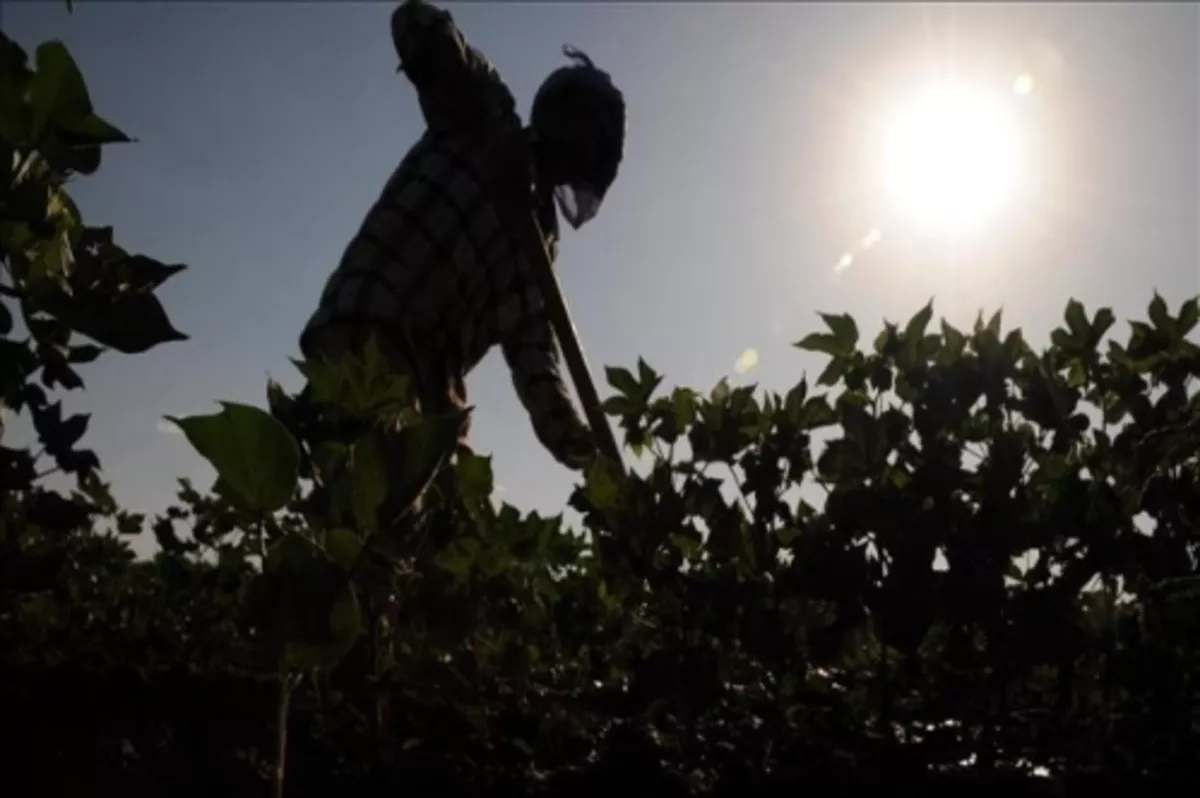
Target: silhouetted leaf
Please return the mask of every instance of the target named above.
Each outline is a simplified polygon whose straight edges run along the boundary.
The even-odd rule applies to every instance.
[[[1195,328],[1200,318],[1200,299],[1194,297],[1183,302],[1181,305],[1178,316],[1178,334],[1181,336],[1186,336]]]
[[[1112,326],[1115,322],[1115,318],[1111,309],[1105,307],[1099,309],[1096,313],[1092,322],[1091,328],[1093,339],[1097,344]]]
[[[287,534],[272,546],[268,553],[263,572],[256,580],[251,598],[252,605],[259,616],[266,618],[273,646],[283,665],[292,669],[326,668],[335,665],[352,646],[362,631],[362,615],[356,595],[342,568],[308,540],[296,534]]]
[[[46,303],[47,310],[66,323],[74,330],[87,336],[104,345],[126,354],[137,354],[164,343],[189,340],[187,336],[173,327],[158,299],[149,293],[117,295],[113,297],[85,292],[72,297],[60,296]]]
[[[1154,328],[1161,332],[1168,332],[1171,328],[1171,318],[1165,301],[1156,291],[1153,298],[1148,307],[1148,316]]]
[[[388,487],[387,510],[399,516],[408,511],[454,452],[467,417],[467,412],[455,412],[443,415],[422,417],[417,424],[407,427],[396,433],[389,433],[389,438],[384,445],[383,453],[387,459]]]
[[[336,528],[326,533],[325,549],[332,561],[348,571],[355,565],[362,550],[363,544],[361,538],[352,531],[344,528]]]
[[[92,345],[84,345],[69,347],[68,362],[75,364],[86,364],[94,361],[104,352],[103,348]]]
[[[933,301],[932,299],[910,319],[905,328],[904,337],[907,346],[912,347],[919,344],[923,339],[933,313]]]
[[[33,113],[33,134],[35,138],[51,119],[81,119],[92,114],[92,106],[85,82],[74,60],[65,46],[56,40],[40,44],[36,51],[36,70],[29,87],[29,100]]]
[[[1088,340],[1091,332],[1084,306],[1075,299],[1070,299],[1064,314],[1064,319],[1073,338],[1081,342]]]
[[[455,468],[458,484],[464,499],[482,501],[490,497],[494,489],[494,478],[490,457],[472,454],[457,457]]]
[[[305,375],[314,401],[323,404],[332,405],[357,416],[365,418],[411,405],[409,377],[394,368],[383,355],[375,335],[371,335],[360,354],[348,354],[336,362],[322,358],[306,361],[292,360],[293,364]]]
[[[857,345],[859,334],[856,323],[852,317],[847,314],[836,315],[824,313],[819,313],[821,317],[829,328],[841,353],[846,354],[853,352]]]
[[[605,372],[608,384],[624,396],[629,397],[637,397],[639,393],[638,386],[638,382],[633,376],[631,372],[627,369],[616,367],[606,367]]]
[[[843,347],[834,335],[821,333],[812,333],[793,345],[798,348],[808,351],[818,352],[832,356],[840,355],[843,351]]]

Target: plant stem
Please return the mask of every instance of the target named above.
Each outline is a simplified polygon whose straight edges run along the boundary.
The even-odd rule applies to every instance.
[[[277,729],[276,748],[276,760],[274,773],[273,798],[283,798],[286,763],[286,752],[288,737],[288,721],[292,686],[286,669],[281,669],[278,678],[278,688],[276,725]]]

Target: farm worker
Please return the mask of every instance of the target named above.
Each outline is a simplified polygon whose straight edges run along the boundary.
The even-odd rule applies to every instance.
[[[402,71],[415,87],[427,129],[399,164],[347,247],[300,339],[304,357],[337,359],[361,349],[372,336],[390,365],[410,377],[423,413],[466,407],[465,376],[498,344],[539,441],[563,466],[582,471],[596,454],[595,440],[573,405],[563,379],[555,337],[532,271],[545,255],[529,250],[535,215],[552,259],[556,251],[559,215],[576,230],[595,216],[616,176],[624,152],[625,100],[608,75],[572,47],[563,48],[572,63],[552,71],[535,94],[528,128],[522,124],[510,92],[488,60],[468,44],[449,13],[420,0],[406,0],[391,15],[392,37]],[[464,428],[459,443],[466,449]]]

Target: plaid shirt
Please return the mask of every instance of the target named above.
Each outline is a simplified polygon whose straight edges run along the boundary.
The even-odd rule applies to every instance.
[[[539,440],[564,465],[580,469],[594,450],[590,432],[578,416],[561,375],[557,343],[532,271],[542,254],[523,251],[519,231],[533,211],[530,201],[504,202],[503,158],[499,156],[523,129],[512,96],[488,60],[467,44],[447,11],[409,0],[393,16],[393,31],[403,69],[416,88],[428,129],[399,165],[345,251],[301,337],[301,349],[309,356],[311,333],[328,324],[340,324],[375,329],[403,343],[423,401],[466,406],[464,377],[498,343]],[[536,209],[551,257],[556,254],[557,216],[551,201]]]

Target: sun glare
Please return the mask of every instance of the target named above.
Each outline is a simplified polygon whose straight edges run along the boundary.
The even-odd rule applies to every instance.
[[[954,234],[970,231],[995,215],[1010,197],[1018,176],[1019,147],[1013,119],[1002,100],[954,86],[943,85],[929,89],[899,115],[887,129],[885,152],[885,171],[888,192],[900,211],[924,231]]]

